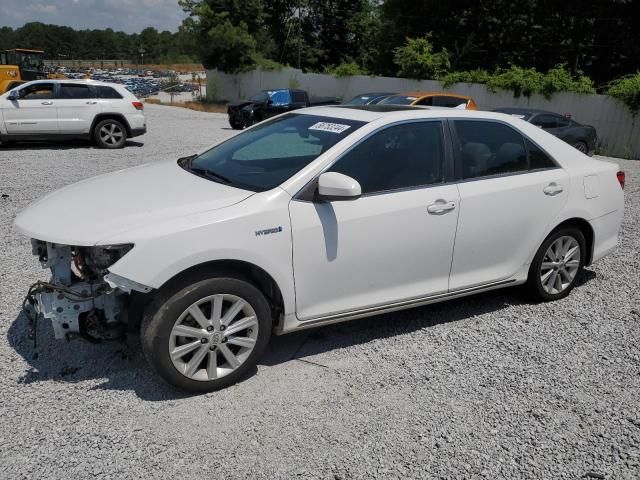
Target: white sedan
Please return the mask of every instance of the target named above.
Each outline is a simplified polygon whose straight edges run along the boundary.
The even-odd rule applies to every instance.
[[[34,253],[52,273],[51,281],[35,283],[27,295],[26,310],[30,317],[50,319],[57,338],[81,337],[93,341],[116,337],[140,325],[143,349],[151,365],[168,382],[187,391],[210,391],[236,382],[260,359],[272,332],[280,334],[521,284],[539,301],[561,300],[573,289],[583,267],[604,257],[615,248],[623,211],[624,173],[614,164],[592,159],[526,121],[498,113],[396,106],[350,107],[311,107],[267,120],[198,154],[176,160],[168,160],[92,178],[50,194],[23,211],[16,219],[16,228],[32,239]]]

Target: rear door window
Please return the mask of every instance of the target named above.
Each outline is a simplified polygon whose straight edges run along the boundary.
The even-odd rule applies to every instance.
[[[515,130],[507,125],[495,122],[479,121],[455,120],[453,123],[459,143],[457,153],[460,173],[463,179],[469,179],[523,172],[528,170],[527,155],[523,136]]]
[[[76,84],[72,84],[62,83],[58,91],[57,97],[60,99],[87,99],[92,97],[89,85]]]

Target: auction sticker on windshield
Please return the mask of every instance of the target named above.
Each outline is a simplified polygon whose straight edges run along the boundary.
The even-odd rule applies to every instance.
[[[351,127],[348,125],[341,124],[326,122],[318,122],[308,128],[310,130],[314,130],[325,131],[339,134],[345,131]]]

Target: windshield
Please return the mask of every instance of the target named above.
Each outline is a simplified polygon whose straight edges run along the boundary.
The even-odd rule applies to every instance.
[[[348,101],[343,103],[345,105],[364,105],[368,103],[373,97],[371,96],[357,96]]]
[[[414,96],[400,95],[393,95],[386,98],[379,102],[379,104],[385,104],[406,105],[410,105],[414,103],[418,98]]]
[[[252,128],[233,137],[198,156],[181,159],[179,164],[187,170],[216,182],[254,191],[266,191],[279,185],[310,163],[323,153],[362,126],[365,122],[313,115],[295,114],[288,114],[259,124]]]

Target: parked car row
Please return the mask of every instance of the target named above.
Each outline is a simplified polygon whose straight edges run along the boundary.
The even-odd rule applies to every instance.
[[[228,107],[229,121],[233,129],[243,129],[272,116],[285,112],[314,105],[334,104],[334,98],[331,102],[309,101],[309,95],[305,90],[276,89],[265,90],[255,95],[245,102],[232,103]],[[526,120],[572,145],[581,152],[590,155],[594,155],[597,138],[595,127],[583,125],[568,117],[547,111],[523,108],[500,108],[492,111],[508,114]],[[402,93],[384,92],[370,92],[357,95],[341,104],[345,106],[358,107],[370,105],[401,105],[425,107],[440,107],[473,110],[479,110],[476,102],[469,96],[446,92],[406,92]]]

